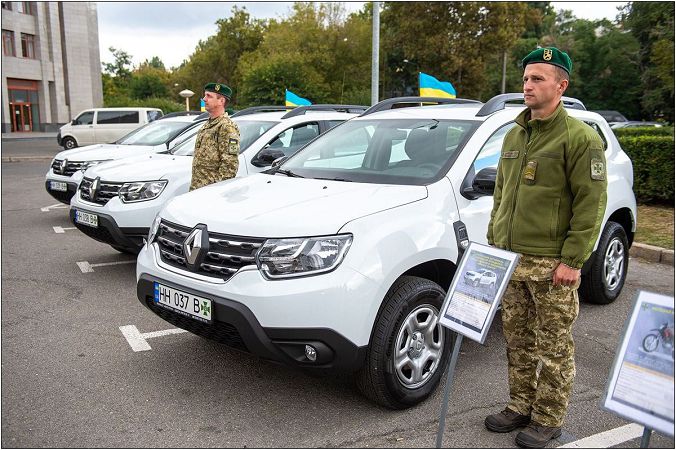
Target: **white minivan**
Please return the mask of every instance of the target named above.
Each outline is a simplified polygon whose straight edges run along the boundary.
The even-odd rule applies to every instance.
[[[128,108],[95,108],[82,111],[69,123],[61,127],[57,135],[57,143],[65,149],[70,149],[80,146],[102,143],[110,143],[115,141],[137,128],[163,116],[163,111],[156,108],[126,107]]]

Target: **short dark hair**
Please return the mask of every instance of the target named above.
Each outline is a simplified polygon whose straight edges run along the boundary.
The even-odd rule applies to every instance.
[[[559,82],[565,79],[565,80],[570,81],[570,78],[568,72],[566,72],[563,68],[556,66],[554,66],[556,70],[556,80]]]

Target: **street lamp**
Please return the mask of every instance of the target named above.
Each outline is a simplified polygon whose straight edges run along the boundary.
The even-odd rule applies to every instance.
[[[189,98],[193,96],[194,94],[195,93],[190,90],[186,89],[179,92],[179,95],[185,98],[186,104],[186,111],[189,111]]]

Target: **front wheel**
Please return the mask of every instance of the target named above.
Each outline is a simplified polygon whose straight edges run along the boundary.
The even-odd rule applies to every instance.
[[[656,350],[658,346],[659,338],[657,335],[653,334],[649,334],[644,338],[642,343],[643,349],[647,352],[652,352]]]
[[[452,334],[439,323],[440,311],[445,295],[443,289],[434,282],[417,277],[403,276],[390,289],[384,300],[373,329],[365,366],[357,373],[356,382],[363,394],[380,405],[394,409],[404,409],[417,404],[426,399],[434,390],[438,384],[447,364],[449,352],[452,345]]]
[[[77,147],[77,143],[74,138],[70,137],[66,137],[62,139],[62,144],[64,148],[64,149],[69,150]]]
[[[589,303],[602,304],[611,304],[619,295],[623,287],[627,273],[629,257],[629,248],[627,236],[623,227],[617,223],[608,221],[601,235],[595,257],[589,272],[583,276],[579,290],[581,297]]]

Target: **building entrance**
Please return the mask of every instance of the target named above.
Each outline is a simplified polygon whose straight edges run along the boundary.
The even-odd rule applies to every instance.
[[[10,113],[12,116],[12,132],[27,132],[32,131],[33,125],[31,107],[31,103],[18,103],[10,102]]]

